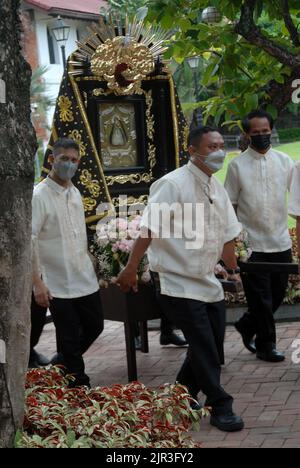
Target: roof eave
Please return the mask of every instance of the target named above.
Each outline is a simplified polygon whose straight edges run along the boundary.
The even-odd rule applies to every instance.
[[[87,20],[94,21],[99,19],[100,13],[98,14],[91,13],[79,12],[68,10],[61,9],[57,8],[50,8],[47,13],[51,16],[56,16],[60,15],[61,17],[73,19]]]

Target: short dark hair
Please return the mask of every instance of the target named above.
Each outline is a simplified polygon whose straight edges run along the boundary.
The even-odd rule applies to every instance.
[[[255,118],[265,118],[269,121],[271,129],[273,129],[274,125],[274,120],[272,116],[266,111],[262,110],[251,111],[246,117],[245,116],[242,120],[242,127],[245,133],[249,133],[251,126],[251,120]]]
[[[80,151],[78,143],[72,139],[68,138],[60,138],[54,143],[53,148],[53,154],[55,157],[58,153],[58,149],[75,149],[79,154],[80,152]]]
[[[200,126],[190,131],[188,138],[188,146],[192,145],[196,145],[200,143],[203,136],[205,134],[218,131],[218,130],[213,128],[209,126]]]

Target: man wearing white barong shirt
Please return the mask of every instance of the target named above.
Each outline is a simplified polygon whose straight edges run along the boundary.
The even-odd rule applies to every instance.
[[[212,407],[211,424],[225,431],[235,431],[243,429],[243,420],[232,412],[233,398],[225,392],[220,383],[221,365],[224,360],[225,310],[224,293],[221,285],[214,275],[214,268],[222,257],[233,279],[239,280],[233,239],[239,235],[241,228],[224,187],[211,175],[223,166],[225,155],[223,138],[218,132],[208,127],[201,127],[192,131],[189,137],[189,151],[192,158],[188,164],[168,174],[153,184],[150,191],[149,202],[142,219],[142,236],[137,240],[127,266],[119,276],[117,282],[123,291],[137,290],[136,273],[138,264],[148,248],[149,260],[158,300],[165,314],[183,333],[189,346],[187,356],[177,376],[177,381],[187,387],[195,401],[200,390],[207,396],[206,405]],[[170,207],[170,218],[165,212],[160,220],[156,216],[158,207],[162,207],[163,203],[165,208]],[[192,217],[195,224],[194,244],[191,237],[192,230],[187,228]],[[184,236],[175,235],[176,228],[181,232],[180,220],[185,231]],[[181,212],[186,209],[186,216],[182,218]],[[172,235],[166,234],[169,226]],[[195,214],[199,208],[198,219]]]
[[[274,123],[272,117],[264,111],[253,111],[242,122],[244,130],[250,142],[249,148],[229,164],[225,186],[238,217],[249,237],[250,246],[253,252],[249,262],[261,262],[290,263],[292,259],[291,248],[292,244],[288,229],[288,218],[286,197],[290,187],[293,162],[289,156],[272,148],[271,143],[271,135]],[[276,331],[274,315],[284,299],[288,282],[288,275],[283,273],[263,273],[258,272],[241,275],[248,304],[248,312],[235,325],[242,337],[244,344],[249,351],[255,353],[259,359],[270,362],[280,362],[284,360],[284,355],[276,350]],[[256,335],[255,344],[253,340]]]
[[[300,273],[300,160],[294,166],[292,176],[292,180],[291,185],[289,202],[288,207],[288,211],[291,216],[296,219],[297,223],[296,228],[297,241],[298,249],[299,273]]]
[[[89,379],[85,372],[83,355],[103,330],[103,316],[100,298],[99,286],[93,265],[88,252],[87,236],[83,204],[80,192],[74,186],[71,181],[77,170],[80,158],[78,144],[71,139],[60,139],[54,144],[53,153],[50,157],[52,164],[52,169],[48,177],[34,188],[32,207],[33,274],[33,288],[34,300],[38,306],[50,308],[51,313],[56,329],[59,347],[67,372],[74,375],[75,381],[70,382],[70,386],[90,385]]]

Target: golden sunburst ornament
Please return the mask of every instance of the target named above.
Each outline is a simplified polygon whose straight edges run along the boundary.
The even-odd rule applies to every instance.
[[[130,24],[127,17],[123,22],[118,16],[110,16],[109,20],[105,22],[101,16],[98,25],[94,24],[90,29],[91,35],[83,42],[77,42],[78,49],[73,56],[77,59],[69,61],[69,73],[72,75],[81,75],[87,72],[86,67],[88,62],[92,74],[100,80],[106,81],[109,89],[117,95],[142,94],[141,84],[143,79],[155,70],[155,60],[168,49],[165,45],[166,40],[170,38],[170,33],[163,30],[159,27],[155,27],[151,26],[145,27],[143,21],[139,20],[135,17]]]

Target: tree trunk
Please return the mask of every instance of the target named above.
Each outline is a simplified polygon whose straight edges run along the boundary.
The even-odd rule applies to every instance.
[[[0,0],[0,79],[2,80],[0,102],[0,350],[6,349],[6,364],[2,364],[3,351],[0,355],[0,446],[7,447],[12,445],[16,429],[22,424],[24,401],[24,382],[28,360],[30,324],[31,262],[31,203],[34,169],[34,156],[36,149],[36,140],[30,117],[30,86],[31,70],[21,54],[20,41],[21,26],[19,16],[19,0]],[[4,96],[3,81],[6,85],[6,96]]]
[[[255,8],[257,4],[257,0],[245,0],[241,8],[241,13],[239,21],[235,27],[235,31],[246,39],[246,41],[260,49],[264,50],[265,52],[290,69],[291,73],[290,76],[286,75],[283,83],[279,83],[274,80],[269,83],[267,87],[270,100],[263,104],[272,104],[277,110],[279,115],[291,101],[294,90],[293,85],[294,80],[299,79],[300,67],[300,54],[295,54],[293,47],[299,47],[300,41],[300,36],[297,28],[293,21],[287,0],[282,0],[282,13],[285,25],[290,34],[291,42],[291,47],[284,46],[280,45],[279,41],[273,40],[268,37],[264,34],[256,23],[254,18],[255,14]]]

